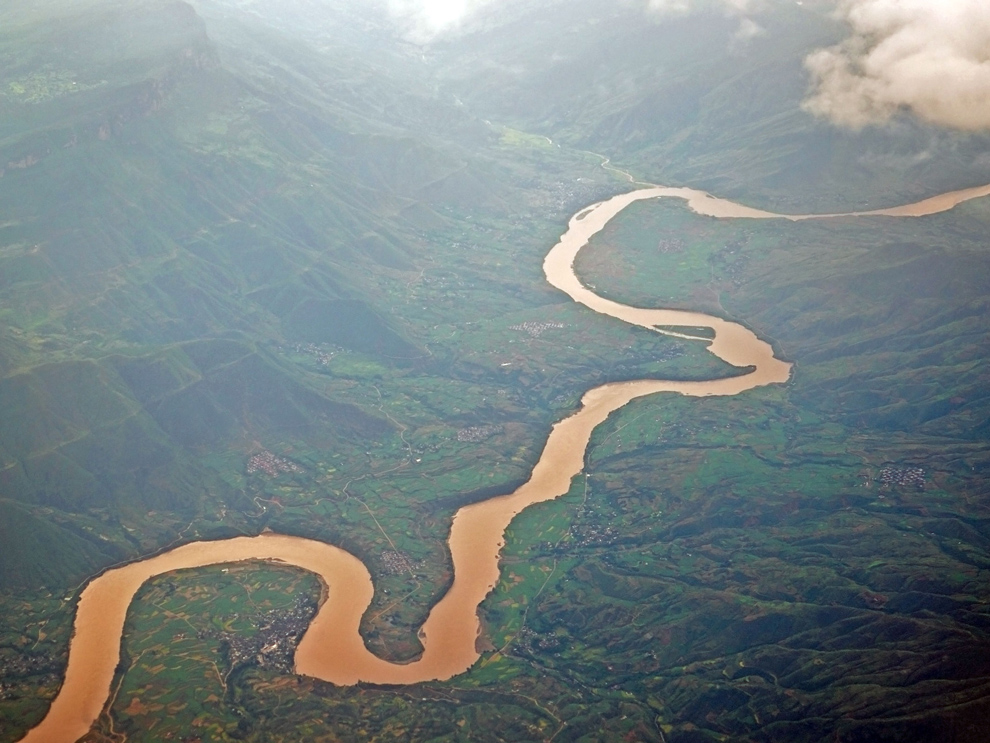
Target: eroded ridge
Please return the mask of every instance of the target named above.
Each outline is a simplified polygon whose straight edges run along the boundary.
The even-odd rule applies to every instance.
[[[366,647],[359,631],[360,620],[375,593],[369,571],[355,556],[335,546],[303,538],[266,533],[259,536],[190,543],[164,553],[108,571],[93,579],[83,592],[78,605],[65,680],[45,719],[21,740],[33,743],[73,743],[88,732],[106,703],[118,661],[126,613],[139,587],[151,578],[171,571],[249,560],[273,560],[318,574],[326,588],[321,606],[297,648],[296,672],[344,686],[362,682],[401,684],[448,679],[469,669],[479,657],[474,645],[479,631],[478,606],[497,584],[505,530],[515,516],[530,505],[556,498],[568,492],[572,478],[581,472],[592,431],[612,413],[636,398],[665,391],[690,396],[734,395],[764,385],[787,382],[792,365],[775,357],[771,346],[739,323],[695,312],[631,307],[599,296],[583,285],[573,270],[575,257],[594,235],[631,203],[645,199],[670,197],[683,198],[696,213],[719,218],[804,219],[850,216],[918,217],[949,210],[963,201],[990,195],[989,185],[950,193],[905,206],[866,212],[819,215],[782,215],[746,207],[694,189],[655,186],[624,193],[581,210],[570,220],[568,228],[546,257],[543,268],[550,283],[593,311],[650,329],[660,326],[708,327],[715,333],[707,349],[725,362],[749,371],[731,378],[700,381],[643,380],[602,385],[585,392],[578,411],[554,425],[529,481],[512,493],[459,509],[453,519],[449,540],[455,577],[450,589],[433,608],[420,633],[425,651],[417,661],[405,664],[390,663],[375,656]]]

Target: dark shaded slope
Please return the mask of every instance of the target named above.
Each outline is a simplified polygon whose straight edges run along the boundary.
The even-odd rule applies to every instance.
[[[124,553],[114,545],[99,540],[91,534],[87,537],[54,523],[19,504],[0,499],[0,541],[5,547],[0,553],[0,582],[4,587],[35,588],[48,585],[64,585],[66,581],[79,581],[109,562],[122,558]]]

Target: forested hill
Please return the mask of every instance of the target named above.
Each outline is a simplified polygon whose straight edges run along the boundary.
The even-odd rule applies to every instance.
[[[272,354],[270,344],[315,343],[350,348],[393,363],[409,363],[425,353],[372,287],[376,271],[411,268],[405,237],[441,220],[434,206],[455,191],[480,201],[494,197],[476,183],[463,183],[467,145],[484,142],[486,129],[401,71],[345,53],[318,53],[245,16],[216,20],[216,34],[190,4],[171,0],[86,0],[82,2],[8,2],[0,13],[0,301],[4,316],[0,332],[0,464],[6,537],[0,564],[0,583],[32,584],[37,577],[79,577],[134,547],[92,537],[77,524],[71,537],[38,508],[73,513],[96,509],[141,513],[158,508],[184,521],[200,510],[204,492],[228,492],[229,486],[197,462],[196,453],[268,431],[322,441],[379,435],[391,426],[385,419],[325,394]],[[58,569],[33,558],[48,545],[60,542]]]

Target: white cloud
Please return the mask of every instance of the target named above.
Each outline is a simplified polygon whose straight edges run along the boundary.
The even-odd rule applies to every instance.
[[[387,0],[389,13],[405,27],[406,33],[411,40],[422,43],[456,27],[472,12],[495,0]]]
[[[837,15],[849,24],[852,36],[837,46],[815,51],[805,61],[812,76],[813,92],[803,105],[806,110],[843,126],[855,128],[884,123],[899,110],[908,110],[927,122],[963,130],[990,129],[990,2],[986,0],[839,0]]]
[[[754,9],[755,3],[750,0],[723,0],[724,3],[731,9],[739,13],[746,13],[750,12]]]
[[[405,27],[407,35],[414,41],[425,42],[457,27],[474,12],[484,6],[507,0],[384,0],[390,14]],[[758,27],[752,21],[745,23],[747,16],[759,10],[766,0],[610,0],[641,8],[650,15],[658,18],[686,15],[701,7],[722,7],[728,15],[742,17],[738,38],[745,40],[759,33]]]
[[[691,4],[689,0],[648,0],[646,7],[647,12],[661,16],[674,15],[683,15],[688,13],[691,9]]]
[[[640,3],[645,7],[646,11],[659,16],[684,15],[705,6],[722,6],[729,15],[744,15],[752,13],[758,10],[758,6],[762,5],[762,0],[702,0],[645,0]]]
[[[745,17],[741,19],[740,24],[734,36],[734,41],[738,43],[745,43],[757,37],[766,33],[765,29],[750,17]]]
[[[744,48],[748,42],[766,32],[751,16],[759,13],[766,8],[766,0],[644,0],[640,0],[640,4],[648,14],[660,19],[687,15],[702,8],[720,8],[727,17],[739,19],[739,25],[731,41],[731,49],[737,52]]]

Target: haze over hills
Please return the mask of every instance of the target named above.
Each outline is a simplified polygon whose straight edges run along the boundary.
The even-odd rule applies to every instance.
[[[381,433],[388,425],[343,402],[325,400],[287,373],[257,343],[260,339],[334,343],[374,353],[413,358],[422,353],[401,336],[401,322],[366,303],[365,276],[375,265],[408,266],[408,258],[392,231],[410,222],[382,218],[421,208],[409,195],[463,167],[454,156],[384,122],[372,128],[364,100],[344,101],[307,76],[306,57],[282,45],[281,52],[296,55],[273,69],[263,53],[225,68],[219,48],[191,6],[176,2],[74,4],[53,20],[35,6],[13,21],[5,52],[17,61],[3,99],[5,128],[3,141],[5,329],[4,400],[17,415],[4,416],[5,493],[16,500],[75,510],[80,507],[196,508],[188,482],[210,478],[185,455],[191,446],[211,445],[242,433],[247,418],[260,428],[342,430],[364,435]],[[59,50],[59,57],[33,60],[19,51]],[[91,561],[78,563],[73,576],[93,569]],[[456,128],[456,116],[435,117]],[[286,88],[274,75],[294,79]]]
[[[424,27],[408,4],[332,0],[45,0],[0,8],[0,741],[17,740],[42,717],[60,682],[80,584],[108,566],[190,541],[273,530],[341,544],[370,567],[378,591],[361,629],[374,653],[402,661],[419,655],[418,626],[451,579],[446,537],[456,507],[510,491],[528,477],[552,423],[572,413],[584,391],[605,381],[646,378],[707,379],[739,373],[705,353],[702,344],[628,328],[574,305],[544,282],[542,259],[579,208],[631,188],[624,175],[602,168],[599,153],[641,181],[693,186],[758,207],[791,213],[877,208],[990,182],[989,134],[924,123],[905,109],[885,125],[846,130],[801,109],[809,93],[808,53],[839,43],[849,31],[825,3],[691,4],[692,12],[659,14],[636,2],[484,2],[457,24]],[[312,576],[273,566],[174,574],[152,584],[131,612],[113,700],[86,740],[155,740],[196,730],[213,740],[507,740],[780,741],[983,740],[987,707],[990,542],[985,480],[990,469],[986,241],[990,209],[985,198],[928,219],[786,223],[703,219],[670,199],[631,207],[593,239],[576,264],[583,281],[623,303],[695,309],[743,321],[797,365],[791,383],[726,400],[648,399],[623,410],[598,429],[569,496],[520,515],[508,534],[502,581],[483,608],[482,664],[454,681],[398,689],[337,687],[291,675],[291,647],[321,593]],[[289,617],[291,642],[273,645],[276,609]]]
[[[441,37],[433,49],[446,82],[457,94],[493,119],[513,121],[572,146],[604,151],[617,163],[634,168],[639,177],[662,183],[688,183],[725,196],[740,197],[785,211],[854,209],[869,201],[880,188],[893,200],[910,200],[933,190],[981,184],[987,169],[985,134],[960,134],[901,116],[893,126],[851,131],[811,117],[801,108],[811,83],[804,62],[810,50],[830,46],[845,36],[845,28],[827,15],[828,3],[772,3],[772,10],[749,17],[722,2],[694,3],[692,13],[649,13],[638,3],[604,3],[563,0],[535,8],[527,3],[509,3],[516,13],[504,13],[500,4],[450,38]]]

